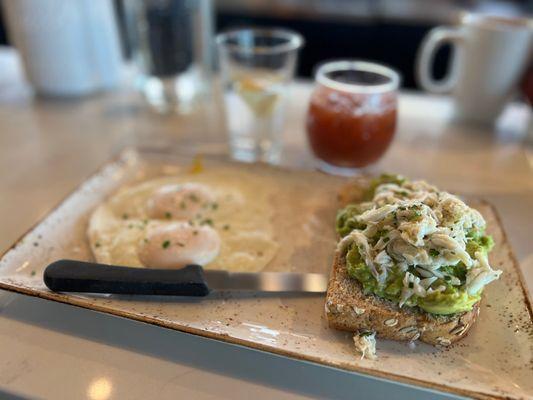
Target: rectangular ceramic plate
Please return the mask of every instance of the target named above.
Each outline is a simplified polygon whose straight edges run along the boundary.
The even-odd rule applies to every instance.
[[[91,211],[120,186],[157,176],[177,174],[187,168],[191,160],[187,158],[139,151],[130,149],[104,167],[84,183],[41,222],[4,254],[0,262],[0,288],[66,303],[300,359],[476,398],[526,398],[533,394],[531,305],[516,262],[494,210],[485,203],[472,203],[487,219],[489,233],[495,238],[496,246],[491,255],[492,265],[504,271],[502,278],[487,288],[479,320],[465,339],[449,349],[442,350],[423,344],[410,348],[407,344],[381,340],[377,344],[378,360],[361,360],[356,354],[349,334],[328,329],[324,315],[324,295],[245,295],[220,293],[201,299],[66,295],[49,292],[42,281],[43,269],[52,261],[62,258],[92,259],[86,238],[86,224]],[[291,270],[329,273],[335,241],[333,222],[337,206],[336,193],[345,180],[314,172],[285,170],[261,165],[246,164],[246,168],[255,172],[260,180],[263,175],[276,178],[277,195],[272,197],[272,205],[276,208],[275,233],[281,246],[275,259],[267,266],[267,270]],[[225,160],[208,159],[206,168],[211,168],[220,163],[232,166]],[[233,164],[234,168],[244,168],[238,164]]]

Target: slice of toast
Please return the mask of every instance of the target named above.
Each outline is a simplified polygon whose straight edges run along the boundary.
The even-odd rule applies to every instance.
[[[367,295],[363,293],[361,284],[348,276],[344,258],[337,254],[334,261],[326,298],[325,311],[329,326],[336,329],[350,331],[371,330],[376,332],[377,337],[394,340],[409,341],[419,340],[434,345],[447,346],[465,336],[479,314],[479,303],[476,303],[471,311],[445,316],[440,316],[427,313],[415,307],[400,307],[394,303],[371,294]]]
[[[418,308],[405,306],[401,308],[395,303],[371,294],[365,294],[361,285],[358,281],[348,276],[344,257],[337,253],[334,259],[326,297],[325,312],[330,327],[337,329],[355,332],[361,330],[370,330],[375,331],[377,336],[381,338],[404,341],[420,340],[433,345],[445,346],[449,345],[465,336],[479,314],[479,303],[476,303],[470,311],[446,316],[429,314]],[[365,176],[360,178],[341,189],[339,196],[340,208],[349,203],[361,201],[362,195],[370,182]]]

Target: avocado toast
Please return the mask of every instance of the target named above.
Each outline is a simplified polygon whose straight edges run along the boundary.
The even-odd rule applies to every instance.
[[[340,197],[344,207],[338,211],[336,224],[339,240],[326,300],[326,316],[331,327],[356,332],[372,339],[368,332],[375,332],[378,337],[397,340],[414,341],[418,339],[430,344],[446,346],[465,336],[479,314],[479,303],[484,286],[499,277],[502,272],[493,270],[489,265],[488,254],[493,245],[492,237],[485,235],[485,221],[478,211],[469,207],[459,198],[422,181],[410,181],[397,175],[384,175],[372,181],[361,181],[347,188]]]

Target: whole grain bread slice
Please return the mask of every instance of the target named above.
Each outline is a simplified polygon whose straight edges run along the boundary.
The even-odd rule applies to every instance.
[[[358,281],[349,277],[347,273],[345,258],[337,252],[334,259],[327,292],[325,308],[326,316],[330,327],[341,330],[351,331],[370,330],[375,331],[377,336],[381,338],[404,341],[420,340],[433,345],[447,346],[463,338],[474,323],[479,313],[479,303],[476,303],[470,311],[447,316],[429,314],[418,308],[405,306],[401,308],[395,303],[371,294],[365,294],[361,285]],[[361,201],[362,195],[368,186],[369,181],[366,177],[361,177],[345,187],[339,193],[340,208],[349,203]]]
[[[459,340],[465,336],[475,321],[479,313],[479,303],[476,303],[471,311],[445,316],[429,314],[415,307],[400,307],[394,303],[371,294],[363,293],[362,287],[358,281],[349,277],[347,273],[344,257],[337,254],[334,260],[326,297],[325,312],[330,327],[337,329],[355,332],[361,330],[371,330],[376,332],[377,337],[394,340],[409,341],[419,340],[434,345],[447,346]]]

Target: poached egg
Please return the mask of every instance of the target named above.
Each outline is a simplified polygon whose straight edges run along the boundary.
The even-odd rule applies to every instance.
[[[169,224],[153,227],[149,229],[139,245],[138,254],[140,260],[144,266],[158,268],[177,268],[192,264],[205,265],[214,260],[219,253],[221,240],[217,232],[209,226],[201,226],[195,227],[186,222],[174,222]]]
[[[279,247],[275,239],[272,221],[274,211],[271,202],[273,184],[257,179],[256,174],[230,167],[219,167],[215,169],[204,169],[200,172],[179,171],[176,175],[156,178],[123,187],[95,210],[89,219],[88,236],[96,261],[107,264],[155,268],[179,268],[192,263],[201,265],[205,268],[252,272],[261,270],[275,257]]]

